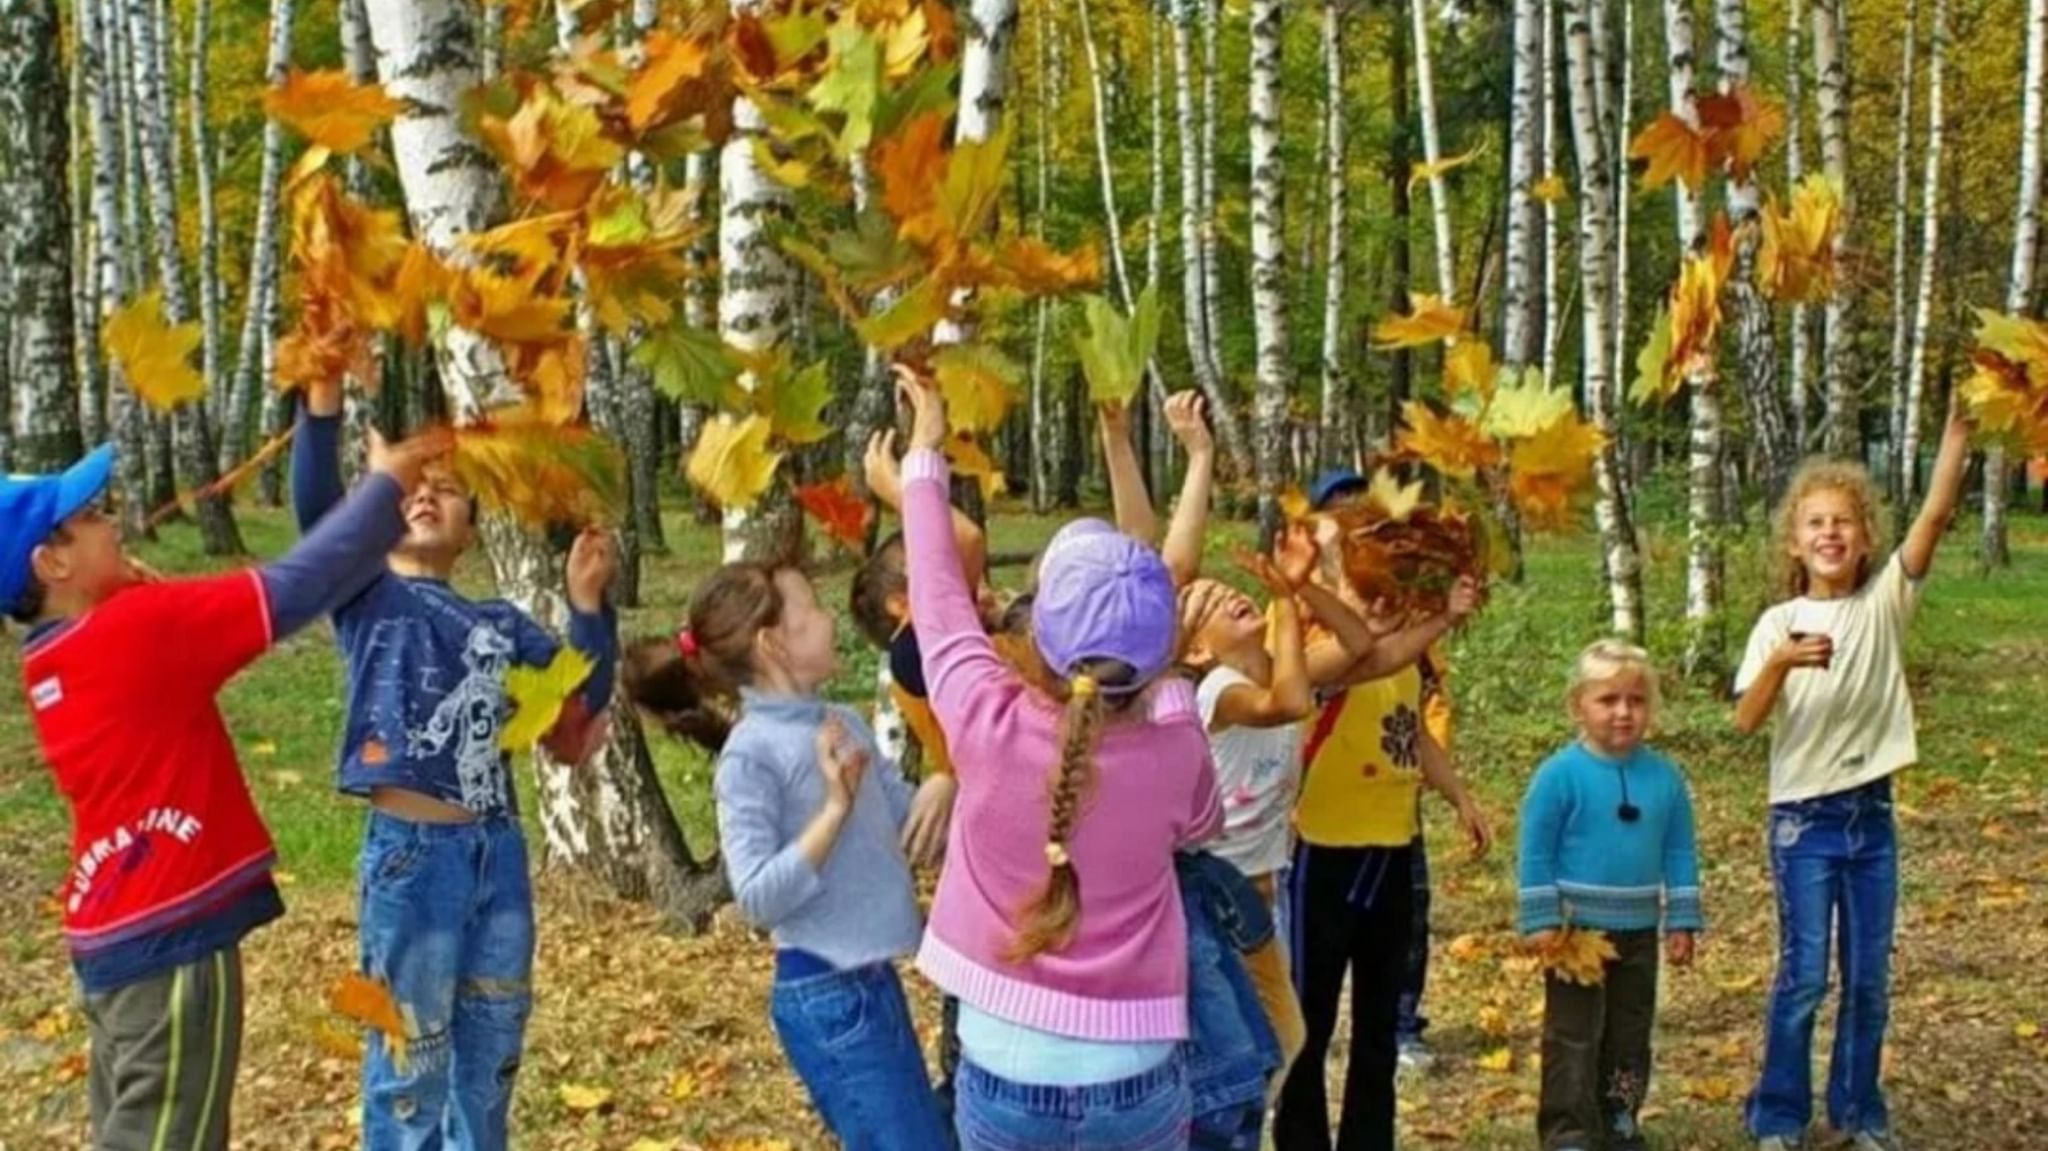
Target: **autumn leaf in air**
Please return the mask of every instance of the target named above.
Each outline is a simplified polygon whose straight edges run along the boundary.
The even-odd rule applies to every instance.
[[[1730,176],[1737,182],[1747,182],[1755,167],[1787,127],[1784,108],[1744,84],[1727,93],[1701,94],[1696,99],[1696,108],[1715,166],[1725,165]]]
[[[319,146],[339,154],[351,153],[370,145],[377,131],[404,110],[405,105],[375,84],[359,85],[339,68],[310,72],[294,69],[288,72],[281,84],[265,93],[265,112]]]
[[[1714,240],[1705,252],[1683,259],[1679,280],[1672,289],[1669,308],[1671,349],[1665,370],[1667,378],[1682,379],[1712,371],[1721,317],[1720,295],[1730,267],[1725,219],[1718,220]]]
[[[1406,523],[1420,504],[1423,486],[1420,480],[1402,485],[1386,467],[1374,471],[1366,496],[1366,502],[1379,511],[1384,518],[1394,523]]]
[[[1444,380],[1447,392],[1453,396],[1472,393],[1484,401],[1494,394],[1500,367],[1494,359],[1490,345],[1479,339],[1461,340],[1445,354]]]
[[[1840,221],[1840,196],[1834,184],[1821,174],[1805,178],[1793,191],[1790,211],[1781,211],[1776,199],[1769,200],[1760,215],[1761,242],[1758,250],[1757,279],[1764,293],[1777,302],[1817,302],[1833,294],[1835,276],[1833,248]]]
[[[1569,189],[1563,177],[1556,174],[1551,174],[1535,182],[1531,187],[1530,195],[1541,203],[1552,204],[1563,202],[1569,198]]]
[[[408,1031],[404,1015],[388,984],[352,971],[340,979],[329,991],[329,1007],[335,1012],[383,1035],[396,1067],[402,1071],[407,1065]]]
[[[544,738],[556,726],[566,702],[590,677],[594,667],[589,658],[571,646],[563,644],[546,667],[512,666],[505,673],[505,693],[515,711],[501,726],[499,744],[502,751],[517,752],[527,750]]]
[[[833,481],[799,487],[793,492],[797,502],[828,536],[856,552],[865,544],[867,531],[873,515],[873,506],[855,494],[849,477],[843,475]]]
[[[1667,110],[1640,132],[1630,144],[1628,158],[1648,161],[1641,180],[1643,191],[1655,190],[1677,178],[1696,193],[1703,185],[1712,160],[1709,144],[1704,134],[1677,115]]]
[[[547,420],[530,407],[511,407],[487,413],[485,418],[456,430],[452,466],[458,478],[486,508],[507,512],[529,527],[617,522],[625,499],[624,459],[617,446],[585,425],[560,425]]]
[[[170,325],[163,315],[161,291],[154,291],[135,298],[108,317],[101,334],[102,346],[118,365],[134,394],[160,412],[204,397],[207,382],[191,364],[191,356],[204,337],[199,323]]]
[[[1510,491],[1522,516],[1537,526],[1559,526],[1568,522],[1572,498],[1591,484],[1594,463],[1606,440],[1601,431],[1572,415],[1565,416],[1530,437],[1514,442],[1509,451]]]
[[[944,397],[951,426],[963,432],[993,432],[1000,427],[1016,397],[1023,370],[993,345],[978,342],[944,347],[933,354],[928,363]]]
[[[1127,318],[1106,298],[1092,295],[1083,297],[1083,312],[1087,330],[1073,334],[1073,344],[1088,384],[1092,403],[1127,403],[1138,392],[1146,366],[1152,357],[1159,336],[1160,310],[1154,285],[1148,285],[1136,303],[1132,316]]]
[[[1428,405],[1410,400],[1401,408],[1405,425],[1396,441],[1397,449],[1418,459],[1446,476],[1459,479],[1470,479],[1481,469],[1490,467],[1499,462],[1501,455],[1499,446],[1470,422],[1455,415],[1438,415]]]
[[[997,270],[1003,282],[1031,294],[1051,294],[1093,286],[1102,280],[1101,256],[1093,243],[1086,244],[1072,252],[1061,252],[1032,237],[1018,237],[1007,242],[997,255]]]
[[[531,86],[515,111],[507,118],[485,113],[477,118],[476,131],[510,171],[520,195],[551,210],[579,209],[609,178],[614,167],[625,160],[627,148],[608,133],[595,108],[566,102],[546,86]]]
[[[1960,398],[1976,426],[1984,432],[2017,444],[2033,455],[2048,450],[2048,324],[1979,309],[1978,347],[1972,351],[1972,372],[1960,385]]]
[[[1635,403],[1645,405],[1663,401],[1676,394],[1676,384],[1682,377],[1668,370],[1672,361],[1673,343],[1672,323],[1669,307],[1661,308],[1652,324],[1648,338],[1636,358],[1637,374],[1630,391],[1630,399]]]
[[[993,500],[1003,494],[1007,487],[1006,478],[1001,470],[978,442],[965,434],[955,434],[947,441],[944,450],[954,474],[978,480],[985,500]]]
[[[768,418],[754,414],[740,420],[722,412],[706,421],[685,468],[689,479],[699,492],[722,508],[749,509],[772,484],[783,453],[768,449],[771,427]]]
[[[832,398],[827,362],[820,360],[800,370],[793,369],[784,350],[779,356],[764,362],[755,368],[755,383],[752,395],[756,412],[768,418],[772,434],[788,445],[807,445],[827,438],[834,430],[822,417]]]
[[[1436,162],[1417,161],[1412,164],[1408,187],[1412,191],[1417,184],[1434,179],[1471,162],[1483,153],[1486,145],[1483,143],[1459,155],[1439,158]]]
[[[700,38],[680,36],[665,29],[657,28],[649,32],[643,44],[641,64],[628,83],[625,108],[628,125],[636,132],[644,132],[675,118],[693,83],[704,78],[713,48]]]
[[[1531,437],[1572,415],[1575,409],[1570,391],[1550,386],[1539,367],[1524,369],[1521,379],[1497,388],[1481,419],[1481,430],[1496,439],[1513,440]]]
[[[1465,310],[1448,304],[1438,295],[1416,294],[1411,297],[1411,313],[1391,316],[1380,321],[1373,329],[1373,346],[1381,349],[1420,346],[1456,337],[1465,327],[1467,315]]]

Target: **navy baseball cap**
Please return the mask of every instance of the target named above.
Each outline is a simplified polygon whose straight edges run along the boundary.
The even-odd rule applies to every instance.
[[[1345,493],[1365,489],[1370,486],[1368,481],[1355,470],[1339,468],[1324,472],[1314,482],[1308,494],[1311,506],[1321,511],[1333,498]]]
[[[30,580],[32,554],[63,522],[98,499],[109,484],[115,454],[112,445],[102,445],[61,473],[51,475],[0,477],[0,608],[11,608]]]

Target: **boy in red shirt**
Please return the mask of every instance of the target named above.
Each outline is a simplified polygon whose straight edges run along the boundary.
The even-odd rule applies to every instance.
[[[117,524],[98,508],[112,465],[112,448],[102,447],[59,475],[0,478],[0,607],[30,628],[22,655],[24,685],[42,751],[73,813],[72,870],[62,892],[65,936],[82,989],[91,1042],[89,1088],[93,1147],[102,1151],[163,1147],[225,1149],[242,1026],[241,938],[284,911],[271,874],[276,851],[250,797],[215,697],[221,687],[279,638],[313,621],[372,579],[403,530],[399,500],[446,437],[423,437],[392,448],[373,442],[369,475],[343,509],[276,562],[212,577],[156,582],[123,553]]]

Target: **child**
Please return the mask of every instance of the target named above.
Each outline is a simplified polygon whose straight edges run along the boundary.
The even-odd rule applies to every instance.
[[[1049,699],[997,655],[961,571],[950,525],[944,404],[934,389],[910,377],[903,389],[916,414],[902,485],[911,597],[931,700],[960,773],[961,797],[919,965],[935,984],[961,1001],[957,1132],[963,1149],[1055,1146],[1143,1151],[1186,1146],[1193,1102],[1177,1047],[1189,1035],[1186,926],[1175,877],[1175,851],[1211,836],[1222,821],[1207,747],[1187,684],[1165,677],[1175,641],[1175,593],[1159,555],[1099,520],[1070,523],[1047,545],[1032,606],[1034,644],[1059,693]]]
[[[1586,987],[1551,974],[1547,977],[1538,1129],[1544,1151],[1647,1151],[1637,1120],[1649,1083],[1658,973],[1658,930],[1661,921],[1673,966],[1689,965],[1702,922],[1693,814],[1686,783],[1675,765],[1643,743],[1657,706],[1656,678],[1646,652],[1618,641],[1599,641],[1579,655],[1567,704],[1580,738],[1546,760],[1532,779],[1521,813],[1519,930],[1537,944],[1549,942],[1564,927],[1605,931],[1619,956],[1606,962],[1604,982]]]
[[[1774,542],[1782,601],[1764,612],[1752,631],[1736,680],[1736,726],[1747,734],[1770,720],[1770,849],[1780,920],[1779,968],[1770,1000],[1762,1075],[1745,1108],[1747,1124],[1764,1151],[1803,1148],[1811,1113],[1810,1052],[1815,1017],[1826,994],[1831,930],[1840,922],[1841,1002],[1827,1095],[1828,1119],[1862,1151],[1896,1151],[1879,1073],[1889,1006],[1889,965],[1897,902],[1898,862],[1889,777],[1917,760],[1913,707],[1903,668],[1903,642],[1941,535],[1956,507],[1968,451],[1969,426],[1952,407],[1923,506],[1899,549],[1880,565],[1872,565],[1879,545],[1878,497],[1865,471],[1848,463],[1812,460],[1796,474],[1775,518]]]
[[[1444,612],[1393,631],[1400,622],[1378,614],[1375,625],[1389,629],[1361,668],[1338,681],[1350,685],[1325,701],[1305,741],[1303,782],[1295,809],[1296,849],[1286,905],[1295,975],[1307,1029],[1307,1043],[1283,1090],[1274,1136],[1280,1151],[1325,1151],[1332,1146],[1324,1067],[1347,971],[1353,983],[1352,1045],[1336,1147],[1388,1151],[1394,1146],[1398,1008],[1406,981],[1412,931],[1420,786],[1424,783],[1449,798],[1479,856],[1491,848],[1491,832],[1484,814],[1466,791],[1451,760],[1422,719],[1427,707],[1418,662],[1429,646],[1477,609],[1482,595],[1477,582],[1464,577],[1455,583]],[[1327,561],[1317,577],[1335,592],[1354,595],[1340,569]]]
[[[868,767],[878,756],[869,729],[852,711],[827,704],[817,694],[836,672],[835,623],[802,573],[791,567],[734,562],[711,575],[693,594],[688,625],[675,640],[642,642],[629,655],[626,687],[632,699],[676,729],[736,691],[740,716],[718,750],[715,790],[722,856],[735,897],[747,919],[771,932],[776,948],[771,1013],[779,1039],[826,1125],[849,1151],[945,1149],[949,1143],[893,960],[915,950],[922,925],[902,837],[913,805],[951,804],[952,776],[931,776],[915,796],[892,763]]]
[[[367,1151],[442,1146],[491,1151],[506,1146],[508,1113],[530,1008],[535,931],[527,852],[500,727],[507,710],[504,676],[511,665],[547,666],[558,642],[516,606],[503,600],[470,601],[448,584],[452,570],[475,537],[474,502],[445,468],[431,468],[405,501],[406,532],[382,572],[334,610],[335,635],[347,667],[348,705],[338,767],[341,792],[367,798],[369,810],[360,863],[360,960],[365,974],[388,984],[407,1024],[409,1056],[401,1067],[381,1032],[369,1036],[363,1066],[363,1138]],[[542,744],[560,758],[579,763],[597,741],[613,678],[613,625],[604,597],[616,563],[608,536],[586,530],[568,558],[569,643],[590,658],[595,668]],[[319,521],[339,493],[340,387],[309,388],[293,448],[293,505],[302,531]]]
[[[102,447],[58,476],[0,478],[0,605],[29,628],[21,661],[24,684],[43,754],[73,813],[73,870],[66,892],[64,925],[92,1042],[88,1085],[93,1147],[189,1147],[225,1151],[240,1050],[244,1001],[239,941],[284,912],[271,872],[276,851],[251,799],[216,700],[217,691],[272,644],[314,620],[372,580],[403,529],[398,501],[446,438],[424,437],[394,448],[371,443],[366,480],[326,522],[275,563],[207,578],[154,582],[122,552],[117,524],[98,508],[112,467],[112,448]]]

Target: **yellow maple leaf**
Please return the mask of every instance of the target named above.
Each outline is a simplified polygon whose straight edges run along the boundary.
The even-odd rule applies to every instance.
[[[1702,94],[1695,102],[1714,166],[1725,166],[1734,181],[1745,182],[1771,145],[1786,129],[1786,116],[1782,106],[1760,95],[1746,83],[1725,94]]]
[[[456,476],[487,509],[506,512],[537,530],[555,525],[615,522],[623,506],[625,490],[624,457],[616,445],[585,424],[560,424],[539,408],[523,405],[494,409],[475,422],[456,430],[451,466]]]
[[[1021,369],[991,343],[949,345],[933,354],[929,362],[945,400],[952,427],[963,432],[991,432],[1000,427],[1014,400]]]
[[[1540,368],[1532,367],[1525,370],[1520,380],[1498,387],[1480,422],[1482,431],[1496,439],[1511,440],[1531,437],[1574,413],[1574,405],[1570,392],[1550,386]]]
[[[1510,492],[1525,520],[1540,526],[1562,526],[1568,519],[1572,498],[1591,483],[1594,462],[1606,441],[1600,430],[1579,420],[1575,415],[1567,415],[1535,434],[1515,442],[1509,452]]]
[[[690,83],[703,77],[711,54],[710,45],[697,37],[683,37],[657,27],[644,40],[642,65],[634,74],[627,89],[625,107],[627,122],[635,132],[643,132],[673,120]]]
[[[1670,301],[1671,349],[1665,368],[1667,379],[1691,377],[1713,369],[1721,315],[1720,296],[1728,265],[1721,259],[1717,245],[1711,245],[1706,253],[1683,259],[1679,280],[1672,289]],[[1725,235],[1725,225],[1718,231]]]
[[[1304,490],[1298,484],[1289,486],[1281,491],[1277,499],[1280,510],[1287,520],[1294,521],[1307,518],[1313,510],[1310,500]]]
[[[505,672],[505,692],[515,711],[501,726],[499,743],[501,750],[512,752],[527,750],[544,738],[555,726],[569,697],[587,681],[593,669],[590,659],[574,648],[565,644],[558,648],[553,660],[544,668],[513,666]]]
[[[1397,438],[1396,447],[1450,477],[1469,480],[1478,469],[1492,466],[1500,460],[1500,447],[1470,422],[1455,415],[1439,416],[1426,405],[1415,400],[1403,404],[1402,413],[1405,426]]]
[[[1500,368],[1494,359],[1490,345],[1479,339],[1461,340],[1446,353],[1444,374],[1446,390],[1453,396],[1468,392],[1475,393],[1484,400],[1493,396]]]
[[[1757,259],[1757,281],[1767,296],[1779,302],[1814,302],[1828,297],[1834,289],[1835,274],[1833,248],[1840,221],[1840,195],[1835,185],[1820,174],[1804,178],[1793,192],[1790,212],[1782,212],[1775,198],[1769,200],[1759,218],[1761,238]]]
[[[724,508],[750,508],[771,485],[784,454],[767,448],[771,427],[767,418],[757,414],[738,421],[728,414],[719,414],[705,423],[687,464],[687,476],[700,493]]]
[[[402,1071],[407,1063],[408,1029],[404,1014],[387,983],[356,972],[350,972],[342,977],[329,991],[329,1005],[332,1011],[382,1034],[396,1066]]]
[[[1711,162],[1711,154],[1707,139],[1701,132],[1676,114],[1666,111],[1640,132],[1630,143],[1629,158],[1647,160],[1647,167],[1640,182],[1643,190],[1654,190],[1676,178],[1696,192],[1702,185]]]
[[[1455,337],[1465,326],[1467,314],[1464,309],[1447,304],[1439,295],[1416,294],[1411,297],[1411,310],[1408,314],[1391,316],[1381,320],[1373,329],[1373,343],[1376,348],[1386,349],[1424,345]]]
[[[1481,1070],[1497,1073],[1506,1073],[1513,1069],[1513,1053],[1511,1048],[1503,1046],[1477,1058],[1475,1062]]]
[[[1375,470],[1366,494],[1366,502],[1380,511],[1386,520],[1396,523],[1406,523],[1421,503],[1423,484],[1419,481],[1403,485],[1386,467]]]
[[[951,465],[951,470],[958,475],[974,477],[979,481],[985,500],[993,500],[1003,494],[1007,486],[1004,474],[978,442],[964,434],[956,434],[950,438],[945,446],[945,453]]]
[[[1459,155],[1448,157],[1441,157],[1434,163],[1419,161],[1412,163],[1408,187],[1412,191],[1417,184],[1439,177],[1471,162],[1484,152],[1486,145],[1484,141],[1479,145]]]
[[[1545,946],[1536,949],[1536,953],[1546,969],[1564,981],[1591,987],[1604,983],[1607,963],[1618,959],[1619,953],[1606,933],[1567,927],[1555,933]]]
[[[1569,191],[1563,176],[1551,174],[1535,182],[1530,189],[1530,195],[1541,203],[1559,203],[1569,198]]]
[[[564,1107],[573,1113],[584,1114],[595,1112],[606,1108],[612,1103],[613,1091],[604,1087],[567,1083],[560,1086],[559,1096]]]
[[[1976,334],[1978,346],[2024,369],[2031,388],[2048,388],[2048,324],[2024,317],[2003,315],[1987,309],[1977,309],[1978,328]]]
[[[109,316],[101,331],[102,348],[115,360],[128,384],[138,397],[161,412],[205,396],[206,381],[190,364],[191,355],[204,339],[199,323],[169,324],[162,312],[162,291],[153,291],[132,300]]]
[[[292,69],[278,86],[267,91],[264,101],[265,112],[321,147],[344,154],[364,148],[374,140],[375,132],[406,108],[377,84],[359,85],[341,68],[310,72]]]

